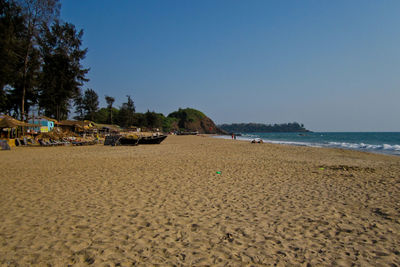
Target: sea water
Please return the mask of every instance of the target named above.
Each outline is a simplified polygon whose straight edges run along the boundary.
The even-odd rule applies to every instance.
[[[370,152],[398,155],[400,156],[400,132],[314,132],[310,133],[244,133],[236,138],[239,140],[252,140],[256,138],[260,138],[265,142],[279,144],[302,146],[339,148],[365,151]],[[231,138],[229,135],[229,137],[225,136],[224,138]]]

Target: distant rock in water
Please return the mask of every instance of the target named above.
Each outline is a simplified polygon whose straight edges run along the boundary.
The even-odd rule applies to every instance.
[[[180,109],[177,111],[173,112],[168,115],[169,118],[174,118],[176,121],[174,128],[176,130],[181,130],[189,132],[194,132],[198,131],[199,133],[206,134],[227,134],[226,132],[217,127],[213,121],[202,112],[191,108],[184,109]]]

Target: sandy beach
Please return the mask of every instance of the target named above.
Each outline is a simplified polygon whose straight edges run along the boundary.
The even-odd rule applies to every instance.
[[[147,265],[172,266],[257,266],[274,265],[321,266],[326,265],[349,266],[400,266],[400,157],[344,150],[261,144],[199,136],[169,136],[162,144],[132,147],[113,147],[107,146],[16,148],[0,152],[0,265],[5,266],[62,266],[71,265],[116,266]]]

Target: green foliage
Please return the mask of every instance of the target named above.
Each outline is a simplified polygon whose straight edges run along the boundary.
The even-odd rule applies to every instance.
[[[269,124],[270,125],[258,123],[242,123],[224,124],[217,126],[220,128],[228,132],[234,132],[238,133],[240,132],[244,133],[259,132],[308,132],[308,130],[304,128],[304,125],[296,122],[292,122],[294,123],[273,124],[275,125]]]
[[[116,108],[112,108],[112,112],[114,117],[114,123],[124,128],[128,128],[130,126],[136,126],[136,127],[148,129],[148,130],[159,129],[165,132],[175,131],[179,122],[179,119],[175,117],[166,117],[161,113],[157,113],[153,111],[148,111],[144,113],[134,113],[132,114],[134,107],[132,99],[128,106],[129,99],[128,97],[128,101],[122,105],[122,106],[119,110]],[[109,116],[110,110],[108,104],[107,108],[101,108],[95,113],[93,121],[97,123],[105,124],[109,124]],[[195,112],[197,118],[204,116],[201,112]],[[128,116],[129,113],[132,116]],[[131,121],[128,124],[127,121]]]
[[[115,100],[115,98],[111,97],[106,95],[105,98],[105,99],[107,103],[107,107],[109,110],[109,117],[108,122],[109,124],[113,124],[113,104]]]
[[[134,120],[135,106],[133,101],[129,95],[127,95],[127,102],[123,103],[122,107],[120,108],[119,113],[117,119],[118,122],[121,127],[125,127],[126,128],[130,126],[134,126]]]
[[[179,128],[184,128],[186,123],[189,122],[194,122],[198,120],[200,120],[206,117],[203,113],[195,109],[189,108],[183,109],[179,108],[179,110],[171,113],[167,117],[179,119],[178,120],[178,124]]]
[[[94,120],[93,121],[97,123],[106,124],[110,124],[109,121],[109,117],[110,109],[108,108],[101,108],[95,113],[94,118]],[[116,108],[112,108],[112,112],[117,118],[119,110]]]
[[[151,112],[148,110],[145,114],[147,125],[148,128],[157,128],[161,129],[164,121],[165,117],[163,114],[159,113]]]
[[[170,117],[176,118],[178,119],[192,122],[197,120],[206,117],[204,113],[195,109],[189,108],[183,109],[179,108],[179,110],[171,113],[167,116]]]
[[[35,104],[37,99],[37,87],[38,75],[40,68],[40,56],[37,47],[32,45],[34,40],[29,31],[29,25],[27,16],[23,12],[21,8],[15,2],[0,0],[0,111],[8,113],[13,112],[15,116],[21,115],[22,111],[26,113],[31,105]]]
[[[91,89],[87,89],[85,92],[83,100],[83,105],[85,113],[85,118],[92,121],[95,119],[95,113],[98,111],[99,107],[99,102],[97,93],[93,90]]]
[[[178,118],[166,117],[163,114],[152,111],[148,111],[145,113],[134,113],[131,118],[131,122],[128,126],[126,123],[127,109],[122,107],[119,111],[117,108],[112,108],[112,112],[115,117],[114,123],[121,126],[126,128],[130,126],[134,126],[150,130],[155,129],[159,129],[165,132],[173,131],[173,126],[177,124]],[[99,109],[95,114],[94,122],[99,123],[105,124],[109,124],[108,120],[109,116],[109,107]],[[118,121],[122,118],[122,122]]]
[[[21,9],[12,2],[3,0],[0,0],[0,88],[1,92],[5,94],[4,88],[6,84],[10,85],[13,84],[16,78],[15,75],[18,69],[17,65],[19,61],[18,54],[23,42],[23,34],[25,31],[24,19],[21,12]]]
[[[147,123],[146,118],[144,114],[145,113],[135,113],[133,117],[133,125],[139,127],[147,127]]]
[[[77,32],[74,25],[68,23],[60,24],[58,21],[52,25],[51,29],[46,28],[40,43],[43,62],[39,100],[39,105],[44,111],[46,116],[53,117],[59,120],[66,119],[69,112],[69,106],[70,100],[77,96],[80,92],[80,88],[83,84],[83,82],[88,81],[85,76],[89,70],[82,68],[81,62],[85,57],[87,49],[81,49],[83,30]]]
[[[178,125],[178,119],[173,117],[165,117],[163,121],[162,128],[164,132],[169,132],[174,130],[174,125]]]
[[[173,124],[178,122],[176,121],[179,121],[175,118],[165,117],[163,114],[148,110],[146,113],[135,113],[134,116],[134,125],[141,128],[146,128],[150,130],[153,129],[159,129],[165,132],[169,132],[169,131],[173,130]]]
[[[79,89],[77,94],[75,95],[73,100],[75,108],[75,113],[77,114],[74,118],[74,119],[79,120],[84,120],[84,110],[83,97],[80,89]]]
[[[35,1],[29,0],[17,0],[13,1],[9,1],[16,4],[21,11],[23,18],[24,29],[22,29],[17,32],[20,37],[21,42],[16,47],[16,55],[18,59],[15,82],[12,86],[14,90],[9,90],[14,96],[15,102],[13,103],[14,107],[18,107],[20,110],[21,120],[24,120],[29,111],[29,106],[36,103],[38,93],[36,89],[39,83],[39,79],[40,63],[41,59],[39,53],[39,36],[43,33],[43,29],[47,28],[52,21],[59,16],[61,5],[59,0],[40,0]],[[18,104],[17,98],[20,100]]]
[[[109,111],[108,108],[101,108],[95,113],[95,117],[94,122],[104,124],[108,124],[108,115]]]

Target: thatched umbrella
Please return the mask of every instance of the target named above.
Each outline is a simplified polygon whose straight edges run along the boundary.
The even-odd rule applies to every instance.
[[[8,116],[3,116],[2,120],[1,118],[0,121],[0,129],[5,128],[9,128],[26,127],[35,127],[39,126],[37,124],[33,124],[27,123],[20,121]],[[9,133],[8,132],[10,138],[10,131]]]
[[[11,117],[5,117],[2,119],[0,119],[0,128],[13,128],[21,126],[22,127],[36,127],[39,125],[35,124],[32,124],[23,122],[15,119]]]

